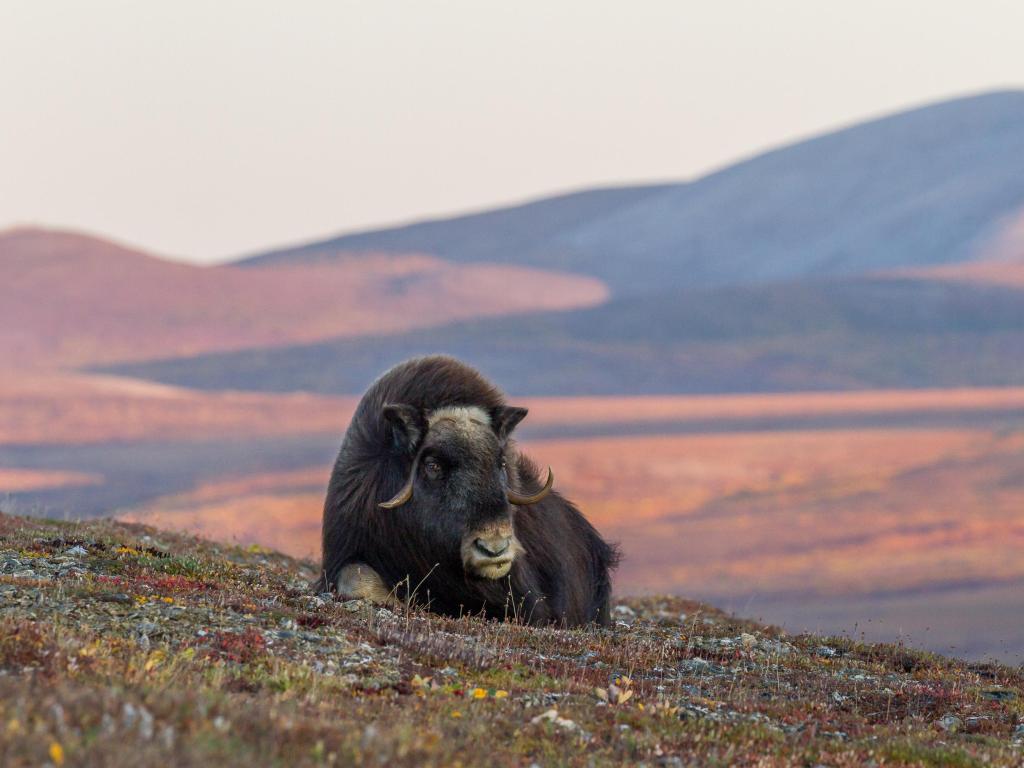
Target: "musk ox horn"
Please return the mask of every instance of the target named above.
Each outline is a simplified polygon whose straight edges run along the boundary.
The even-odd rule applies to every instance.
[[[554,480],[553,473],[549,466],[547,479],[543,488],[538,492],[532,495],[527,496],[521,495],[510,490],[507,494],[509,502],[516,505],[530,505],[538,502],[547,496],[550,492],[552,488]]]
[[[394,497],[387,501],[378,503],[379,507],[385,509],[393,509],[403,505],[410,500],[413,494],[413,489],[417,468],[418,461],[414,461],[408,480],[398,493]]]
[[[404,504],[410,500],[413,492],[413,479],[411,476],[409,480],[393,498],[387,501],[379,503],[379,507],[386,509],[394,509]]]

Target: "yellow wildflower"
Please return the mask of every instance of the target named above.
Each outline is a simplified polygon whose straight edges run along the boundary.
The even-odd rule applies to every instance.
[[[64,751],[62,747],[58,742],[55,741],[50,744],[49,753],[50,758],[54,764],[58,766],[63,765],[65,757],[64,756]]]
[[[144,670],[148,673],[160,665],[164,660],[166,655],[164,651],[159,649],[152,652],[149,657],[144,666]]]

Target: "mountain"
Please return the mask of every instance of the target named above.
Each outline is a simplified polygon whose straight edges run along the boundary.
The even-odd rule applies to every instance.
[[[887,117],[769,152],[690,183],[581,192],[511,208],[347,236],[239,261],[240,273],[282,265],[340,265],[366,252],[422,251],[474,268],[476,262],[553,267],[606,280],[613,297],[599,306],[488,321],[478,318],[436,327],[319,342],[274,350],[256,350],[120,366],[115,371],[188,386],[356,394],[387,366],[416,353],[447,352],[462,357],[521,394],[695,393],[1024,384],[1024,92],[1002,92],[951,101]]]
[[[899,113],[768,152],[689,183],[585,191],[492,211],[358,233],[255,255],[241,262],[242,266],[322,261],[362,252],[426,252],[460,263],[489,262],[549,267],[594,276],[606,282],[617,296],[639,295],[666,290],[861,274],[882,269],[950,264],[977,259],[1008,217],[1024,209],[1024,91],[1007,91],[962,98]]]
[[[931,280],[875,277],[743,286],[618,299],[590,309],[458,323],[438,328],[296,346],[122,365],[107,371],[204,389],[243,389],[358,394],[382,371],[409,356],[438,352],[453,354],[480,368],[514,394],[595,395],[788,391],[1024,384],[1024,293],[1010,287]]]
[[[510,265],[453,265],[436,257],[412,254],[370,255],[331,264],[280,264],[245,270],[228,267],[204,267],[166,260],[101,239],[77,233],[23,228],[0,233],[0,355],[7,365],[79,365],[297,343],[348,335],[396,331],[475,316],[585,306],[604,300],[607,290],[594,278]]]

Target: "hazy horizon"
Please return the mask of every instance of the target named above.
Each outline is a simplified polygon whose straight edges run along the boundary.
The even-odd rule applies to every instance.
[[[757,152],[878,116],[950,98],[1024,86],[1024,54],[1015,37],[1024,22],[1024,6],[1006,2],[818,5],[810,2],[716,6],[648,1],[627,10],[573,2],[495,7],[460,1],[434,5],[311,2],[284,14],[268,3],[145,5],[109,0],[84,6],[72,3],[16,4],[5,11],[0,37],[7,65],[0,73],[6,118],[0,122],[0,227],[39,225],[88,231],[170,257],[209,262],[331,234],[505,204],[583,188],[690,179]]]

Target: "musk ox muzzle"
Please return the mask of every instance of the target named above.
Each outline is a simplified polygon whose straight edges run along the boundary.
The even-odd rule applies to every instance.
[[[511,520],[494,523],[467,533],[463,538],[461,548],[463,566],[468,573],[487,579],[501,579],[509,573],[516,558],[523,553],[524,549],[515,535]]]

